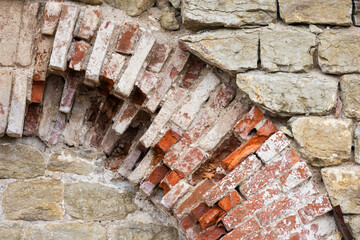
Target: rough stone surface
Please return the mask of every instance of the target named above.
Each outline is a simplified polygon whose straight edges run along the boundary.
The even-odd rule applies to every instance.
[[[13,79],[13,75],[12,71],[5,69],[1,69],[0,72],[0,136],[4,136],[6,130],[8,115],[9,114],[11,90]]]
[[[340,205],[343,213],[348,214],[360,214],[360,166],[342,166],[338,167],[333,167],[325,168],[321,170],[322,176],[328,193],[333,206]]]
[[[292,131],[295,139],[300,146],[300,151],[308,158],[310,163],[315,166],[327,166],[339,164],[350,159],[352,140],[352,120],[317,117],[302,117],[295,120],[291,123]]]
[[[113,7],[118,8],[123,10],[129,15],[133,17],[137,16],[141,14],[153,6],[155,2],[155,0],[105,0],[106,3]]]
[[[260,51],[262,67],[268,71],[273,72],[281,71],[286,72],[307,72],[313,68],[313,53],[312,48],[314,48],[316,43],[316,36],[308,31],[298,30],[266,30],[261,32],[260,37]]]
[[[22,225],[18,223],[8,223],[4,222],[6,223],[0,223],[0,239],[3,240],[21,240],[22,238]]]
[[[95,166],[87,159],[83,157],[79,154],[71,150],[66,150],[64,151],[58,152],[51,155],[49,165],[48,163],[47,169],[51,171],[56,171],[68,173],[72,173],[80,175],[88,175],[95,171]]]
[[[45,169],[45,161],[43,155],[36,149],[32,147],[26,145],[16,144],[18,145],[10,144],[2,144],[0,147],[0,178],[11,178],[20,179],[33,178],[44,175]]]
[[[254,102],[262,105],[270,111],[286,115],[293,114],[309,114],[307,113],[323,114],[327,113],[334,108],[336,104],[338,83],[336,79],[326,76],[320,76],[309,74],[300,74],[284,73],[266,74],[259,72],[255,72],[253,73],[239,74],[237,77],[237,84],[240,89],[249,95],[250,99]]]
[[[342,93],[343,110],[346,117],[352,117],[360,119],[360,75],[355,74],[351,74],[349,75],[345,75],[341,77],[340,81]]]
[[[315,0],[317,1],[309,0],[298,1],[288,0],[279,0],[280,14],[281,18],[288,24],[295,23],[308,23],[317,24],[340,25],[345,25],[347,26],[352,24],[351,14],[352,14],[352,0]]]
[[[351,230],[353,234],[356,239],[360,239],[360,215],[354,215],[356,216],[352,216],[349,221],[349,225]]]
[[[169,227],[156,225],[128,224],[128,225],[116,227],[115,231],[114,232],[114,240],[163,240],[178,239],[178,233],[176,229],[172,227]]]
[[[106,239],[107,230],[99,224],[87,224],[75,222],[70,223],[51,224],[43,225],[33,225],[28,228],[25,234],[25,240],[38,240],[42,239],[51,240],[66,240],[70,239],[83,240],[102,240]]]
[[[360,34],[347,31],[348,30],[338,30],[334,31],[328,31],[323,33],[319,35],[320,42],[318,52],[318,59],[321,70],[326,73],[335,74],[340,74],[349,73],[360,72],[358,67],[360,63]]]
[[[360,123],[358,123],[355,130],[355,161],[360,164]]]
[[[7,188],[3,194],[2,205],[5,219],[14,220],[36,221],[41,220],[49,221],[59,219],[63,215],[62,198],[63,187],[61,181],[51,180],[32,180],[34,181],[9,183]]]
[[[128,214],[137,210],[137,206],[133,202],[133,193],[129,192],[121,193],[115,188],[105,186],[97,183],[80,182],[78,183],[66,184],[65,187],[64,194],[65,208],[68,213],[75,218],[87,220],[109,220],[124,219]]]
[[[182,2],[182,14],[184,26],[187,28],[218,27],[222,26],[227,27],[240,27],[246,25],[266,25],[276,21],[277,11],[276,1],[272,0],[266,0],[262,1],[258,0],[249,0],[251,1],[237,0],[232,1],[224,0],[215,1],[201,0],[186,0]]]
[[[78,1],[82,2],[86,4],[99,5],[105,2],[103,1],[105,0],[75,0]]]
[[[257,31],[223,30],[218,30],[216,31],[208,31],[198,34],[182,37],[181,40],[184,43],[188,50],[209,64],[214,65],[226,71],[237,72],[242,72],[251,69],[257,68],[258,56],[258,47],[259,35]]]

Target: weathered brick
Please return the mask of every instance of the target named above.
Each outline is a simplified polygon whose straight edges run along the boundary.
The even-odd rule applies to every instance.
[[[326,194],[324,194],[319,197],[304,207],[297,211],[303,224],[309,223],[317,217],[326,213],[332,210],[332,206]]]
[[[104,21],[101,25],[97,33],[97,35],[91,55],[88,63],[85,78],[85,84],[92,87],[99,86],[100,83],[99,78],[103,62],[105,58],[115,26],[114,22],[108,21]]]
[[[211,100],[211,105],[210,103],[211,108],[216,109],[225,108],[234,98],[236,94],[234,89],[230,86],[226,84],[221,84],[220,88],[218,89],[216,93]]]
[[[310,170],[305,162],[300,162],[295,165],[294,165],[292,169],[288,171],[280,177],[280,184],[281,184],[284,191],[287,191],[293,188],[301,183],[310,177],[311,177],[311,173]]]
[[[70,68],[76,71],[81,71],[85,70],[86,66],[85,65],[85,58],[87,53],[88,47],[89,49],[90,44],[83,42],[76,42],[75,49],[70,61],[69,68]]]
[[[197,219],[196,219],[191,215],[187,215],[189,216],[184,217],[179,223],[182,228],[182,229],[187,230],[191,228],[197,221]]]
[[[22,137],[24,123],[24,119],[26,107],[26,99],[28,79],[28,72],[16,72],[14,76],[14,81],[12,90],[11,101],[11,108],[9,112],[8,124],[6,132],[8,136],[15,137]]]
[[[59,111],[63,112],[64,113],[70,113],[74,101],[75,95],[78,85],[81,80],[82,75],[74,71],[70,70],[69,70],[65,79],[65,83],[64,88],[62,94]]]
[[[48,136],[49,142],[49,144],[53,145],[57,144],[58,140],[60,136],[63,132],[65,128],[66,120],[66,115],[62,113],[58,113],[56,120],[50,135]]]
[[[107,65],[104,72],[103,77],[104,75],[104,80],[107,84],[107,88],[109,92],[110,91],[113,89],[114,84],[118,79],[123,68],[126,62],[127,58],[120,54],[114,53],[113,53],[110,60]]]
[[[190,58],[189,62],[189,66],[186,72],[184,77],[181,82],[181,86],[187,88],[191,88],[191,87],[195,82],[198,78],[202,70],[205,66],[207,64],[200,59],[193,55],[191,55]]]
[[[67,4],[63,4],[59,22],[55,36],[54,42],[53,44],[53,48],[50,60],[50,68],[56,70],[65,71],[67,66],[67,55],[72,41],[74,28],[75,28],[75,24],[79,14],[79,7],[73,5]]]
[[[151,163],[154,157],[154,151],[152,150],[150,150],[137,166],[134,170],[128,177],[128,179],[133,185],[137,185],[145,179],[154,169],[155,168]]]
[[[134,167],[136,163],[140,157],[142,153],[140,150],[135,148],[129,153],[123,162],[121,166],[118,170],[118,173],[122,176],[127,178],[131,171]]]
[[[198,220],[211,208],[209,207],[208,207],[206,203],[202,202],[199,204],[193,209],[192,209],[190,214],[196,218]]]
[[[276,220],[281,216],[285,214],[289,213],[301,207],[305,203],[306,203],[312,199],[314,195],[318,192],[313,184],[310,182],[295,191],[290,193],[286,196],[275,202],[269,206],[262,210],[256,214],[262,226],[266,226],[272,222]]]
[[[133,56],[130,60],[126,69],[121,77],[119,81],[115,86],[114,91],[115,91],[114,95],[121,96],[129,97],[135,85],[137,78],[144,63],[154,44],[155,44],[155,40],[149,33],[144,33],[139,41],[139,43]]]
[[[169,55],[169,54],[172,49],[170,46],[164,43],[158,43],[153,51],[153,52],[150,59],[149,64],[148,64],[146,69],[149,71],[157,73],[160,72]]]
[[[195,148],[190,149],[188,153],[184,157],[181,161],[177,161],[175,165],[174,164],[174,169],[175,169],[184,177],[185,177],[195,170],[196,170],[199,165],[201,164],[203,159],[204,159],[205,155],[199,148],[195,147]]]
[[[62,4],[64,4],[59,2],[54,2],[48,1],[45,6],[43,20],[41,31],[42,34],[49,35],[53,35],[55,32],[58,23],[62,8]]]
[[[240,190],[243,195],[248,198],[250,196],[271,182],[272,182],[281,174],[286,170],[290,168],[300,160],[298,156],[294,150],[291,149],[278,159],[272,162],[259,172],[253,176],[247,181],[241,185]]]
[[[241,224],[234,230],[223,237],[222,240],[228,240],[237,239],[241,240],[246,238],[252,234],[254,232],[260,229],[260,227],[256,220],[253,218]]]
[[[111,154],[117,145],[119,140],[121,136],[117,135],[115,131],[111,128],[113,127],[108,127],[108,128],[104,136],[101,145],[100,143],[101,148],[107,155],[111,155]]]
[[[179,105],[180,106],[184,100],[186,95],[186,91],[180,88],[176,88],[170,95],[168,99],[164,102],[164,104],[159,112],[146,132],[141,138],[139,141],[145,148],[147,148],[151,146],[159,132],[166,123],[170,118]]]
[[[203,198],[208,205],[211,206],[215,204],[219,200],[224,197],[244,180],[252,174],[261,167],[261,162],[253,155],[247,158],[243,161],[231,172],[218,183],[203,196]]]
[[[158,80],[158,77],[153,73],[149,72],[145,70],[143,75],[139,81],[138,80],[137,86],[143,94],[148,95],[155,86]]]
[[[262,208],[273,200],[274,197],[278,196],[281,192],[280,186],[275,183],[268,187],[264,190],[253,196],[246,201],[236,207],[226,215],[223,219],[223,223],[227,230],[231,230],[239,224],[245,219],[252,215],[253,213]]]
[[[251,131],[263,118],[264,114],[258,107],[254,106],[235,127],[234,130],[241,138],[245,139]]]
[[[171,128],[170,128],[158,142],[155,146],[154,149],[157,153],[161,153],[163,154],[165,153],[181,138],[182,134],[181,130],[174,126]]]
[[[37,132],[40,120],[40,117],[42,112],[42,108],[40,105],[32,103],[32,104],[29,105],[26,113],[24,127],[24,133],[23,131],[24,136],[35,136]]]
[[[9,109],[11,90],[13,79],[13,75],[12,71],[3,69],[5,70],[0,70],[0,87],[1,85],[0,92],[0,137],[4,135],[6,130],[9,111]]]
[[[283,132],[279,131],[278,132],[274,134],[257,150],[257,154],[263,162],[267,163],[268,162],[279,153],[288,146],[290,145],[290,142]]]
[[[203,103],[209,98],[210,94],[220,82],[219,78],[213,73],[209,72],[202,82],[200,83],[192,94],[184,103],[182,107],[177,114],[173,115],[172,121],[184,129],[188,128],[193,119],[200,109]]]
[[[32,63],[33,57],[33,47],[36,33],[37,25],[37,16],[40,4],[39,2],[35,2],[27,1],[23,7],[22,20],[20,34],[20,39],[22,39],[18,42],[17,51],[17,56],[16,63],[24,67],[28,66]]]
[[[195,239],[202,231],[202,229],[199,224],[197,224],[195,225],[189,229],[187,230],[186,231],[186,236],[190,239]]]
[[[243,199],[242,198],[236,190],[231,191],[229,194],[219,201],[218,205],[225,211],[227,212],[233,208],[235,206],[241,202],[242,202]]]
[[[114,130],[118,135],[122,135],[126,130],[127,129],[138,112],[139,111],[135,104],[130,101],[125,101],[114,118],[114,123],[112,127]]]
[[[190,187],[191,186],[184,181],[181,181],[176,184],[176,185],[172,187],[170,191],[162,198],[161,203],[166,209],[170,209],[171,208],[176,204],[179,199],[189,191]]]
[[[154,113],[158,107],[161,101],[171,87],[172,83],[177,76],[183,69],[188,59],[190,54],[181,50],[177,48],[174,53],[170,61],[169,65],[166,69],[163,74],[163,76],[158,82],[155,87],[155,90],[153,94],[149,99],[145,106],[150,112]]]
[[[118,52],[126,54],[130,54],[132,51],[135,43],[137,39],[137,34],[139,26],[137,23],[133,23],[127,22],[122,26],[119,38],[115,50]]]
[[[33,81],[31,95],[31,102],[36,103],[41,103],[43,101],[43,97],[45,88],[45,82],[43,81]]]
[[[278,130],[275,125],[268,120],[267,120],[254,136],[249,139],[248,141],[222,161],[222,166],[226,171],[230,171],[245,158],[251,154],[257,151],[268,138],[273,134],[278,131]]]
[[[203,230],[204,229],[205,229],[219,221],[219,219],[220,219],[224,216],[225,212],[223,209],[218,206],[214,206],[216,207],[210,208],[201,218],[200,216],[199,222]]]
[[[100,19],[101,14],[101,10],[99,8],[91,6],[86,6],[80,28],[78,33],[76,36],[81,39],[85,40],[89,42],[91,41],[98,26]]]
[[[156,167],[145,181],[141,184],[140,188],[146,195],[150,196],[154,189],[161,181],[169,171],[169,169],[164,165],[160,165]]]
[[[165,195],[169,192],[171,188],[177,184],[182,178],[176,171],[172,171],[168,173],[160,183],[159,186],[160,187],[163,189],[164,189],[164,195]]]
[[[216,225],[208,229],[203,233],[196,238],[195,240],[216,240],[218,239],[226,233],[225,229],[224,228],[221,224],[217,225]]]
[[[38,38],[36,55],[35,56],[35,62],[33,74],[33,81],[45,81],[47,77],[47,70],[51,55],[51,51],[53,42],[53,38],[51,37],[40,35]]]

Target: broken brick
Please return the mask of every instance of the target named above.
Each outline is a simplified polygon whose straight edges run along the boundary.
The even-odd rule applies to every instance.
[[[127,22],[122,26],[120,34],[115,50],[118,52],[126,54],[130,54],[134,46],[135,42],[137,38],[137,34],[139,26],[138,24],[134,23]]]
[[[234,130],[242,139],[246,138],[251,131],[263,118],[264,114],[258,107],[254,106],[235,127]]]
[[[191,55],[189,62],[189,66],[186,72],[184,77],[181,82],[181,86],[187,88],[193,87],[192,86],[199,77],[200,74],[202,70],[205,66],[207,64],[201,60],[193,55]]]
[[[164,43],[160,43],[156,45],[155,49],[154,49],[148,65],[146,70],[157,73],[160,72],[169,55],[171,48],[170,46]]]
[[[202,217],[200,217],[199,222],[203,230],[214,224],[220,219],[224,216],[225,212],[223,209],[218,206],[214,206],[216,207],[211,208],[207,211],[206,211]]]
[[[227,212],[242,201],[242,199],[238,192],[235,190],[229,193],[229,194],[219,201],[218,205],[225,211]]]
[[[169,170],[165,165],[161,165],[156,167],[145,181],[141,184],[140,188],[146,195],[150,196],[154,189],[161,181],[166,175],[169,171]]]
[[[154,149],[157,153],[165,154],[180,138],[182,134],[180,129],[179,129],[175,127],[170,128],[165,134],[159,141],[155,146]]]
[[[171,188],[177,184],[182,178],[178,175],[176,171],[170,171],[172,172],[168,173],[160,183],[159,186],[160,187],[164,190],[164,195],[165,195],[169,192]]]
[[[43,97],[45,86],[45,82],[43,81],[33,81],[31,95],[31,102],[36,103],[41,103],[43,101]]]
[[[195,240],[216,240],[218,239],[225,234],[226,234],[225,228],[220,224],[218,224],[208,229],[203,233],[196,238]]]

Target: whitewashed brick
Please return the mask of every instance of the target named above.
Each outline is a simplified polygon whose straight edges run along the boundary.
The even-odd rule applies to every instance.
[[[97,7],[91,6],[87,6],[84,12],[83,18],[81,24],[80,29],[77,35],[76,36],[80,38],[89,42],[91,41],[98,26],[100,19],[101,14],[101,10]]]
[[[114,118],[114,123],[112,127],[114,130],[118,135],[122,135],[126,130],[127,129],[138,112],[139,111],[135,104],[130,101],[125,101]]]
[[[20,41],[18,42],[16,63],[22,66],[28,66],[32,63],[33,55],[33,50],[36,31],[37,23],[37,16],[40,4],[39,2],[35,2],[27,1],[24,6],[24,10],[22,16],[22,21],[20,33]]]
[[[168,57],[172,49],[170,46],[164,43],[158,43],[156,47],[152,54],[150,61],[147,67],[147,70],[153,72],[157,73],[160,72]]]
[[[9,112],[8,125],[6,132],[8,136],[13,137],[22,137],[24,122],[25,112],[26,108],[26,104],[27,88],[29,76],[28,72],[16,72],[14,76],[14,82],[12,90],[11,103],[11,107]]]
[[[41,33],[45,35],[53,35],[55,32],[59,19],[61,12],[62,7],[62,3],[56,2],[52,2],[48,1],[45,6],[43,20],[42,28],[41,29]]]
[[[141,91],[143,93],[146,95],[148,95],[155,86],[158,80],[158,77],[154,74],[145,70],[143,75],[142,77],[137,84],[137,86]]]
[[[290,145],[290,142],[283,132],[279,131],[278,131],[266,140],[266,142],[257,150],[257,154],[260,158],[260,159],[266,163],[267,162],[268,162],[279,153],[288,146]]]
[[[62,7],[62,11],[60,16],[60,20],[58,26],[55,36],[52,53],[50,60],[50,67],[54,70],[65,71],[67,66],[67,55],[72,42],[73,37],[73,33],[75,26],[75,24],[79,14],[79,7],[72,5],[64,4]]]
[[[104,21],[101,25],[98,31],[95,43],[94,44],[93,50],[89,60],[86,72],[84,84],[94,87],[100,85],[99,78],[103,62],[105,58],[110,42],[115,26],[114,22],[108,21]]]
[[[104,78],[108,79],[115,83],[118,78],[119,78],[121,71],[123,68],[126,62],[126,57],[122,55],[117,53],[113,53],[109,62],[104,72]]]
[[[70,61],[69,68],[70,68],[76,71],[81,71],[85,70],[86,66],[86,59],[87,51],[90,46],[91,45],[85,42],[76,42],[76,43],[74,46],[74,50]]]
[[[133,149],[127,156],[123,162],[120,168],[118,169],[118,173],[122,176],[127,178],[131,172],[131,171],[140,157],[142,152],[138,149]]]
[[[4,136],[7,124],[9,109],[11,91],[13,74],[10,70],[7,70],[4,69],[0,70],[0,137]]]
[[[176,204],[178,200],[190,190],[190,185],[188,184],[183,180],[179,182],[174,186],[173,186],[169,192],[162,198],[161,203],[166,209],[170,209]]]
[[[48,36],[40,35],[38,39],[36,56],[35,58],[35,62],[33,74],[33,80],[36,81],[45,81],[47,76],[47,71],[51,55],[51,51],[53,42],[53,38]]]
[[[216,87],[220,82],[219,78],[213,73],[209,72],[184,104],[178,113],[173,116],[172,121],[184,129],[187,129],[193,119],[200,109],[203,103],[209,98],[210,94]]]
[[[75,97],[75,93],[77,89],[79,83],[83,77],[81,74],[72,70],[69,70],[65,79],[65,83],[64,88],[62,94],[59,111],[65,113],[70,113],[73,103]]]
[[[108,155],[110,155],[113,151],[117,145],[120,138],[120,136],[116,134],[112,127],[109,127],[106,132],[102,142],[101,145],[101,149]]]
[[[150,150],[138,165],[135,169],[128,177],[129,182],[135,186],[142,182],[153,170],[155,166],[152,166],[151,163],[154,157],[154,153],[156,153],[152,150]]]
[[[137,77],[146,59],[152,48],[155,43],[155,40],[150,34],[144,33],[139,41],[139,43],[134,55],[130,60],[127,68],[119,81],[115,86],[115,95],[129,97],[133,89],[137,79]]]
[[[171,117],[177,108],[181,105],[184,100],[186,96],[186,92],[184,89],[180,88],[176,88],[169,96],[167,100],[165,102],[161,109],[144,135],[143,135],[139,141],[142,145],[146,148],[150,147],[153,143],[159,132],[161,130]]]

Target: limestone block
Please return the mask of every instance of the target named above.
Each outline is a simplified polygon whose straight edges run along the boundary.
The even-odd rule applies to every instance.
[[[338,84],[337,79],[332,77],[323,75],[307,74],[279,73],[269,74],[265,74],[261,72],[249,72],[251,73],[239,74],[237,76],[237,84],[240,89],[249,95],[250,99],[254,102],[262,105],[270,111],[284,115],[303,114],[312,113],[321,114],[325,114],[332,110],[336,105]]]
[[[224,0],[213,1],[203,0],[184,0],[182,3],[182,13],[184,26],[188,28],[217,27],[223,26],[226,27],[240,27],[246,25],[266,25],[276,21],[277,15],[277,8],[275,0],[236,0],[232,1]]]
[[[339,167],[333,167],[325,168],[321,170],[322,176],[324,182],[331,201],[334,206],[340,205],[343,213],[348,214],[360,214],[360,166],[341,166]]]
[[[320,117],[300,117],[290,123],[294,137],[300,146],[300,150],[308,159],[311,164],[315,166],[324,166],[337,165],[350,159],[352,143],[352,121],[347,119],[339,119]]]
[[[60,219],[63,214],[62,200],[63,190],[62,184],[60,181],[50,180],[32,180],[34,181],[22,182],[17,182],[9,183],[7,188],[3,194],[2,205],[5,218],[11,220],[17,220],[34,221],[43,220],[48,221]]]
[[[360,34],[351,32],[347,30],[335,30],[325,32],[319,35],[320,42],[318,52],[318,59],[321,70],[326,73],[337,74],[351,73],[360,72],[359,68],[360,60]]]
[[[360,119],[360,75],[355,74],[351,74],[349,75],[345,75],[341,77],[340,81],[341,87],[341,91],[343,106],[343,110],[346,117],[352,117]]]
[[[349,221],[348,223],[353,234],[355,238],[356,239],[360,239],[360,215],[354,215],[356,216],[351,216]]]
[[[118,8],[123,10],[130,16],[134,17],[139,15],[153,6],[155,2],[155,0],[105,0],[106,3],[115,8]]]
[[[18,223],[11,223],[4,222],[0,223],[0,240],[21,240],[22,238],[22,225]]]
[[[177,239],[179,238],[177,230],[173,227],[169,227],[157,225],[143,224],[127,224],[124,226],[117,226],[114,231],[114,240],[164,240]]]
[[[137,206],[133,202],[133,192],[120,192],[115,188],[105,186],[97,183],[80,182],[78,183],[66,184],[64,191],[64,199],[66,212],[70,214],[73,217],[86,220],[115,220],[124,219],[128,214],[137,210]]]
[[[200,58],[204,61],[210,64],[220,68],[226,71],[235,72],[243,72],[247,70],[257,68],[258,56],[258,49],[259,35],[257,31],[227,30],[217,30],[215,31],[208,31],[193,35],[182,37],[181,40],[185,45],[189,51]]]
[[[307,31],[299,30],[266,30],[261,32],[260,37],[261,64],[264,69],[271,72],[283,71],[284,72],[307,72],[311,70],[313,66],[313,53],[312,48],[314,48],[316,43],[316,36]]]
[[[10,100],[11,90],[13,79],[13,75],[12,71],[5,69],[1,69],[0,72],[0,137],[4,135],[7,125],[8,115],[10,106]]]
[[[355,161],[360,164],[360,123],[358,123],[355,130],[355,137],[354,135],[355,139]]]
[[[72,173],[80,175],[88,175],[95,171],[95,166],[88,160],[90,159],[85,158],[78,153],[71,150],[63,150],[65,151],[58,152],[51,155],[49,165],[48,163],[47,169],[51,171],[56,171],[68,173]]]
[[[343,25],[348,26],[352,24],[351,14],[352,14],[352,0],[304,0],[300,1],[286,0],[279,0],[280,14],[281,18],[288,24],[295,23],[309,23],[316,24],[339,25]]]

